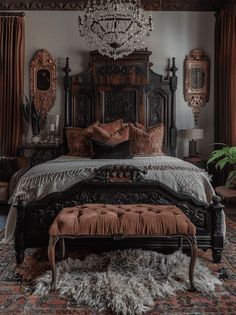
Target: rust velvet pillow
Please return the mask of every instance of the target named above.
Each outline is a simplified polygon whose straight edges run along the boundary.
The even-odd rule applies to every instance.
[[[95,126],[93,132],[93,139],[99,141],[104,142],[111,145],[119,144],[120,143],[128,140],[129,138],[129,125],[128,125],[119,129],[119,130],[112,134],[99,126]]]
[[[92,152],[90,140],[93,135],[93,133],[94,127],[98,125],[98,122],[95,122],[95,123],[88,127],[83,129],[82,128],[70,127],[66,128],[67,142],[68,142],[69,152],[68,154],[74,156],[88,157],[92,155]]]
[[[123,120],[121,119],[111,122],[102,124],[100,124],[99,127],[108,132],[111,134],[113,134],[119,130],[123,127]]]
[[[162,146],[164,134],[164,124],[159,124],[151,127],[147,129],[146,130],[135,126],[131,123],[130,126],[130,133],[131,149],[133,154],[139,156],[150,156],[163,155]]]
[[[145,130],[145,127],[141,124],[137,122],[134,123],[135,127],[136,127],[140,129]]]

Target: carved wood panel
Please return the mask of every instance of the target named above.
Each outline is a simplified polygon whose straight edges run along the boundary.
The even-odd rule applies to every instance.
[[[107,122],[112,121],[118,119],[122,119],[126,122],[132,122],[137,121],[144,125],[146,124],[145,117],[145,109],[144,92],[142,88],[140,89],[137,87],[124,87],[119,85],[117,86],[98,86],[97,88],[95,110],[95,120],[98,120],[102,122]]]
[[[132,62],[123,61],[119,61],[110,63],[100,65],[100,63],[97,64],[95,63],[96,70],[94,78],[96,84],[109,85],[116,84],[143,85],[148,84],[149,80],[148,73],[147,64],[143,63],[139,64],[133,60]]]
[[[74,103],[73,112],[73,116],[72,114],[73,120],[73,126],[83,128],[88,127],[92,119],[91,118],[92,110],[91,105],[92,107],[92,102],[91,95],[84,91],[81,92],[79,92],[76,96],[76,102]]]
[[[149,110],[148,119],[148,126],[152,126],[159,123],[164,121],[165,115],[165,98],[157,91],[152,91],[148,96],[148,112]]]
[[[163,145],[166,147],[168,146],[169,129],[168,126],[168,97],[163,91],[154,89],[154,90],[149,93],[147,99],[147,126],[150,127],[159,123],[164,122],[165,122],[164,128],[165,128]]]
[[[142,0],[142,3],[145,10],[160,11],[215,11],[220,9],[224,5],[225,1],[223,0],[174,0],[166,0],[161,2],[160,0]],[[52,1],[46,0],[6,0],[0,2],[0,10],[72,10],[82,10],[87,2],[86,0],[71,0],[73,1],[63,0]]]
[[[136,91],[128,91],[124,92],[116,91],[112,91],[114,92],[109,92],[105,93],[104,114],[104,122],[114,121],[115,120],[119,119],[123,119],[124,122],[132,122],[136,121],[137,113],[137,108]]]

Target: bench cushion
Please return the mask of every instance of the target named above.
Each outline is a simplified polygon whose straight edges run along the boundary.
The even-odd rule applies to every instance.
[[[196,235],[196,228],[180,209],[175,206],[152,205],[144,204],[119,205],[101,204],[85,204],[69,208],[65,208],[59,212],[50,228],[49,233],[50,236],[59,236],[63,235],[80,236],[103,236],[117,234],[122,234],[128,236],[142,236],[151,235],[162,236],[179,234],[184,235]]]

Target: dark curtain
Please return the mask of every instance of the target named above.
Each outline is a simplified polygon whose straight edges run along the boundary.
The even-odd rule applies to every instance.
[[[22,121],[20,112],[20,108],[23,98],[24,71],[25,41],[25,26],[24,17],[20,16],[0,16],[0,155],[15,156],[17,147],[21,144],[22,130]]]
[[[225,143],[231,146],[236,144],[236,5],[235,1],[228,1],[224,8],[216,14],[215,43],[215,142]]]

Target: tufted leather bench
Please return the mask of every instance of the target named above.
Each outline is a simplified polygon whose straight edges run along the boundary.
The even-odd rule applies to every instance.
[[[65,250],[64,238],[94,237],[111,237],[115,239],[134,237],[173,237],[187,240],[190,246],[191,256],[189,271],[189,276],[191,289],[194,290],[194,284],[193,279],[197,248],[195,239],[196,229],[193,224],[177,206],[170,206],[142,204],[116,205],[103,204],[85,204],[69,208],[65,208],[58,213],[49,230],[49,238],[48,253],[49,261],[52,271],[52,281],[51,288],[55,291],[56,283],[55,245],[60,238],[63,246],[63,257]]]

